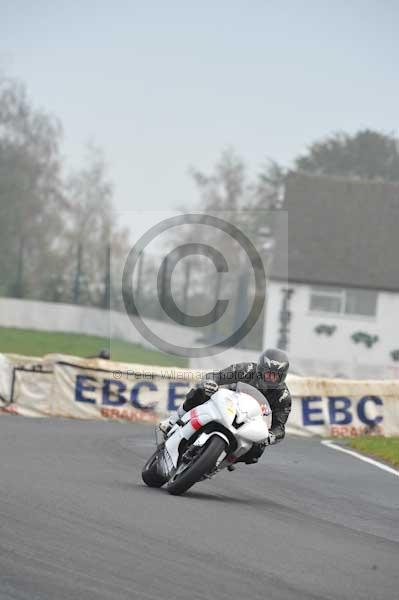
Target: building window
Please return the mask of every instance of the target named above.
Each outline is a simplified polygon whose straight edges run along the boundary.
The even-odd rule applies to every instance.
[[[310,302],[310,310],[317,312],[327,312],[337,314],[342,314],[368,316],[375,316],[377,304],[377,292],[368,290],[354,289],[348,289],[321,287],[315,287],[311,289]]]
[[[376,316],[377,296],[377,292],[365,290],[353,290],[346,290],[346,295],[345,312],[348,314],[353,314],[369,316]]]

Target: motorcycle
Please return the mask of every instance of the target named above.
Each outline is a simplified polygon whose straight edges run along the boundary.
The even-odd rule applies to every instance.
[[[245,383],[239,382],[234,390],[220,388],[206,402],[187,412],[171,429],[161,442],[157,441],[157,449],[146,463],[142,471],[142,480],[150,487],[160,488],[165,485],[168,492],[173,495],[182,495],[196,483],[214,477],[217,473],[226,468],[233,470],[235,462],[250,450],[253,444],[267,439],[269,430],[265,417],[271,415],[270,406],[264,396],[255,388]]]

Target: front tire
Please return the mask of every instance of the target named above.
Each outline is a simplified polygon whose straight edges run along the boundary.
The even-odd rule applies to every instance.
[[[189,489],[205,475],[213,470],[216,465],[217,461],[220,456],[227,448],[227,444],[221,437],[214,435],[208,440],[199,456],[195,457],[192,463],[180,473],[178,468],[176,474],[171,478],[167,484],[166,488],[169,493],[173,495],[180,495],[184,493]]]

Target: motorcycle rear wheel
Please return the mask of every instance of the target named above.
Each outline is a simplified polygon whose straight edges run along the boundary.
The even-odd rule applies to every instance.
[[[189,489],[205,475],[209,473],[213,470],[220,455],[225,451],[227,446],[225,441],[220,437],[214,434],[207,442],[199,455],[194,458],[192,463],[180,473],[178,468],[176,473],[168,482],[166,486],[167,491],[173,495],[180,495],[184,493]]]

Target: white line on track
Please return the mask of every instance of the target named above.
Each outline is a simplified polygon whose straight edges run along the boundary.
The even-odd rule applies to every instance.
[[[375,466],[398,477],[399,477],[399,472],[395,469],[377,461],[373,459],[343,447],[335,443],[330,440],[322,440],[321,444],[333,449],[346,453],[359,459]]]

